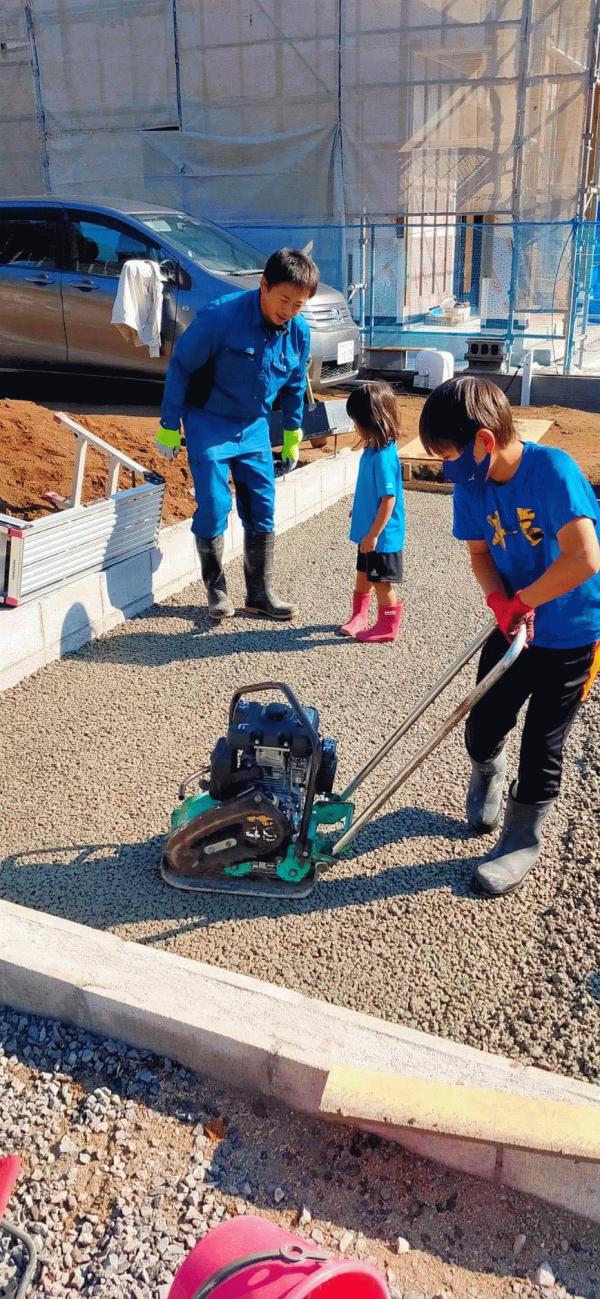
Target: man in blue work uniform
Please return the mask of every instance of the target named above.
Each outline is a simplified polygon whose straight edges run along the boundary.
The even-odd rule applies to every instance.
[[[284,429],[283,458],[291,466],[298,461],[310,339],[309,327],[299,312],[318,289],[318,271],[313,261],[299,250],[281,249],[268,258],[258,290],[230,293],[203,308],[177,343],[167,374],[156,448],[170,458],[181,448],[180,429],[183,425],[197,503],[192,525],[207,594],[209,616],[218,621],[236,612],[227,591],[223,567],[224,534],[231,506],[229,473],[234,481],[237,510],[244,529],[244,569],[246,584],[246,611],[288,621],[298,610],[277,598],[271,588],[274,547],[274,469],[269,432],[269,414],[276,396],[280,398]],[[194,404],[192,387],[194,373],[203,369],[210,374],[210,392],[203,405]]]

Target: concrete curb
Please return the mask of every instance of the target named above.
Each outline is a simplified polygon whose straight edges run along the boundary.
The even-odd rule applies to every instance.
[[[414,1076],[416,1090],[421,1082],[485,1088],[510,1097],[571,1103],[578,1113],[584,1105],[600,1127],[600,1088],[308,998],[290,990],[123,940],[117,936],[9,903],[0,903],[0,995],[6,1004],[27,1012],[54,1017],[171,1057],[198,1072],[236,1086],[271,1096],[295,1109],[320,1117],[330,1071],[344,1066],[391,1075]],[[412,1151],[450,1166],[515,1188],[600,1223],[600,1161],[539,1152],[532,1130],[530,1150],[513,1148],[504,1123],[503,1143],[421,1131],[362,1118],[359,1113],[352,1123],[397,1141]]]
[[[200,578],[199,564],[190,529],[190,520],[161,530],[157,547],[116,564],[102,571],[91,573],[16,608],[0,608],[0,692],[16,684],[45,665],[75,650],[158,601],[169,597]],[[351,452],[341,452],[337,459],[314,462],[276,481],[275,527],[281,533],[328,508],[354,489],[360,456]],[[232,513],[225,539],[225,563],[242,552],[243,536],[239,519]]]

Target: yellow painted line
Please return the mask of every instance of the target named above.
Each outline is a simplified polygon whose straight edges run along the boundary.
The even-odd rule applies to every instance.
[[[541,419],[515,418],[515,426],[521,439],[526,441],[539,442],[552,425],[552,421]],[[432,456],[424,448],[418,436],[404,446],[399,447],[399,455],[402,460],[432,461],[438,463],[439,457]]]
[[[340,1066],[329,1071],[320,1106],[322,1114],[407,1128],[412,1130],[590,1160],[600,1160],[600,1105],[573,1103],[455,1084],[435,1082],[415,1077],[382,1074],[372,1070]]]

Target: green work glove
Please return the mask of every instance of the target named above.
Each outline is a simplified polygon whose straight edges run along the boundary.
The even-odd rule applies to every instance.
[[[293,430],[284,430],[283,435],[282,460],[289,462],[289,468],[293,468],[297,464],[299,457],[299,449],[303,436],[302,429],[297,429]]]
[[[181,447],[181,435],[179,429],[175,430],[163,428],[161,425],[157,431],[155,443],[157,451],[171,461],[177,455]]]

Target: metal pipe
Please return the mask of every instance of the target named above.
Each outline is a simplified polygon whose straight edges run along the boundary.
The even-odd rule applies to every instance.
[[[331,856],[338,856],[397,790],[422,763],[460,721],[496,683],[516,660],[524,647],[526,639],[526,626],[522,624],[504,656],[463,701],[453,711],[449,717],[417,753],[367,806],[352,823],[348,830],[337,841],[331,850]],[[478,639],[480,646],[487,639],[492,629],[488,626]],[[419,716],[430,701],[428,697],[412,716],[412,720]],[[346,791],[340,797],[340,801],[346,801]],[[452,673],[451,680],[458,670],[456,666]],[[404,723],[404,729],[402,733],[409,728]],[[471,645],[470,650],[475,653]]]
[[[55,422],[61,422],[66,425],[87,443],[91,444],[94,448],[105,455],[109,460],[113,459],[118,460],[123,467],[142,476],[146,474],[146,468],[115,447],[105,441],[63,412],[55,412],[54,417]]]
[[[430,705],[486,642],[496,627],[497,623],[493,619],[484,627],[429,691],[397,729],[357,774],[340,795],[340,801],[348,801],[364,781],[396,745],[403,736],[414,724]]]
[[[366,281],[367,277],[366,262],[367,233],[366,222],[366,215],[363,213],[360,224],[360,261],[359,268],[360,294],[359,301],[360,305],[359,310],[359,326],[361,338],[361,346],[363,353],[366,339],[365,327],[366,307]]]
[[[371,222],[370,229],[369,272],[369,346],[372,347],[374,340],[374,303],[375,281],[375,225]]]
[[[530,402],[533,360],[533,350],[530,348],[526,348],[523,354],[521,387],[520,402],[520,406],[529,406]]]
[[[565,332],[565,348],[563,373],[570,373],[574,350],[581,253],[581,225],[585,220],[587,205],[587,196],[593,180],[590,176],[590,160],[593,155],[594,129],[595,90],[598,83],[600,52],[600,0],[592,0],[590,7],[590,24],[588,46],[588,78],[584,126],[581,141],[578,194],[574,226],[576,233],[574,244],[568,307],[568,326]]]
[[[563,374],[568,375],[571,371],[575,341],[579,273],[582,233],[582,222],[576,217],[573,221],[573,246],[567,316],[567,327],[565,333],[565,348],[563,366]]]
[[[26,2],[24,6],[30,52],[30,58],[34,87],[36,125],[41,149],[45,193],[51,195],[52,191],[48,145],[48,134],[43,95],[34,19],[31,4]]]
[[[514,340],[514,326],[518,288],[518,280],[520,245],[520,234],[519,219],[521,215],[521,196],[523,165],[523,152],[527,85],[529,69],[529,50],[532,10],[532,0],[525,0],[522,13],[519,49],[519,59],[515,137],[513,161],[511,207],[513,223],[507,335],[508,353],[510,359]]]

